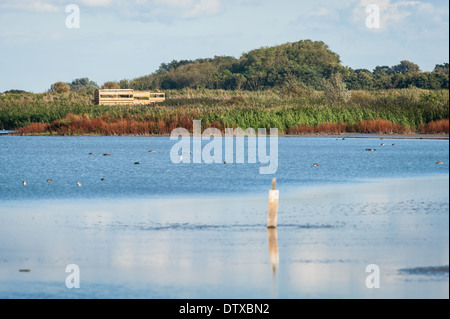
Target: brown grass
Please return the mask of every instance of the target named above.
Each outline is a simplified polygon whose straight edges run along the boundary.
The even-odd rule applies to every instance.
[[[404,125],[397,124],[387,120],[379,119],[359,121],[354,124],[342,123],[322,123],[315,126],[301,125],[287,130],[287,134],[301,135],[316,134],[327,134],[336,135],[344,133],[356,133],[379,134],[407,134],[414,133]]]
[[[421,133],[434,134],[440,134],[442,133],[449,134],[449,119],[443,119],[441,120],[429,122],[427,125],[423,125],[419,128]]]
[[[60,135],[139,135],[170,134],[176,128],[182,126],[179,124],[187,124],[186,128],[192,128],[192,120],[188,121],[186,116],[182,117],[178,120],[177,118],[167,118],[156,120],[149,118],[143,118],[139,119],[131,118],[114,118],[107,115],[97,118],[90,118],[86,115],[67,114],[65,118],[55,121],[48,125],[44,126],[35,124],[22,128],[17,132],[20,134],[41,133],[47,131]]]
[[[413,133],[403,125],[397,124],[387,120],[379,119],[369,120],[356,122],[354,128],[355,132],[361,133],[378,134],[398,134]]]
[[[19,128],[17,131],[17,133],[21,135],[34,134],[39,134],[48,131],[49,126],[48,124],[32,122],[31,124],[25,127]]]
[[[298,135],[324,134],[339,134],[347,132],[349,125],[345,123],[322,123],[315,126],[305,125],[303,124],[293,128],[287,129],[287,134]]]
[[[176,127],[182,127],[187,129],[192,132],[193,124],[192,114],[188,114],[181,112],[175,117],[158,119],[150,118],[114,118],[107,115],[97,118],[91,118],[86,114],[68,114],[65,118],[55,121],[50,124],[38,123],[31,123],[30,125],[17,129],[19,135],[50,133],[60,135],[152,135],[156,134],[165,135],[169,135]],[[347,133],[390,134],[406,134],[413,133],[409,128],[404,125],[397,124],[387,120],[380,119],[360,121],[353,124],[343,123],[323,123],[313,126],[303,124],[286,130],[286,134],[297,135],[309,135],[313,134],[336,135]],[[420,127],[419,133],[437,134],[444,133],[449,134],[449,119],[434,121]],[[217,120],[209,123],[203,123],[203,129],[214,127],[224,132],[225,124]]]

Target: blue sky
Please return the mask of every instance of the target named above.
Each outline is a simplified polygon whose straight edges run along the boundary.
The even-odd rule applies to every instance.
[[[335,52],[341,56],[342,64],[354,68],[366,68],[371,70],[378,65],[394,65],[405,59],[416,62],[423,71],[431,71],[435,65],[449,61],[449,4],[448,0],[422,1],[366,0],[333,1],[329,0],[310,1],[294,0],[69,0],[0,0],[0,92],[12,89],[21,89],[34,92],[44,92],[56,81],[71,82],[75,78],[88,77],[100,85],[109,80],[131,79],[154,72],[162,62],[169,62],[175,59],[192,59],[228,55],[238,57],[244,52],[257,48],[308,39],[324,41]],[[366,7],[370,4],[376,4],[380,10],[380,28],[366,28]],[[67,28],[66,20],[70,13],[66,13],[66,6],[74,4],[80,8],[80,28]]]

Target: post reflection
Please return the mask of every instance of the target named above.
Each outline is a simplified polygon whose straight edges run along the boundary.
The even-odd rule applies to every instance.
[[[275,228],[269,228],[267,229],[268,233],[268,237],[269,253],[270,261],[272,265],[273,275],[275,276],[279,261],[279,256],[277,238],[277,229]]]
[[[276,275],[277,269],[279,262],[279,254],[278,250],[277,233],[277,229],[275,228],[267,228],[268,240],[269,252],[269,256],[272,267],[273,279],[273,288],[272,295],[273,293],[273,298],[278,298],[277,289]]]

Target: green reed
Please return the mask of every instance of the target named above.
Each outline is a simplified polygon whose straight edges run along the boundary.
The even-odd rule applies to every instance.
[[[0,95],[0,129],[13,129],[26,126],[32,123],[50,123],[65,118],[67,114],[85,114],[90,118],[106,117],[121,119],[132,119],[136,121],[156,121],[184,123],[197,119],[202,121],[203,125],[214,123],[222,128],[228,127],[253,128],[278,128],[282,133],[301,125],[315,126],[322,123],[341,123],[354,124],[359,121],[381,119],[402,125],[414,131],[430,122],[449,118],[449,94],[447,90],[432,91],[413,89],[381,91],[353,91],[350,101],[332,104],[326,103],[323,92],[315,91],[307,96],[285,97],[280,91],[274,90],[252,92],[248,91],[200,90],[185,89],[166,92],[167,100],[159,105],[145,106],[99,106],[93,104],[93,95],[76,93],[54,94],[49,93],[37,94],[26,93],[22,94],[8,94]]]

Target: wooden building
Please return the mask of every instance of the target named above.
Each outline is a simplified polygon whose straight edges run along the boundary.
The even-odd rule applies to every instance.
[[[104,90],[96,90],[95,95],[95,104],[100,105],[146,105],[165,101],[165,93],[155,92],[157,93],[146,91],[135,91],[131,89],[106,89]]]

